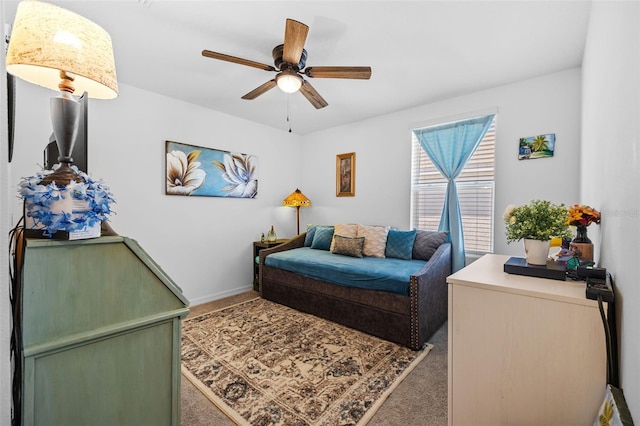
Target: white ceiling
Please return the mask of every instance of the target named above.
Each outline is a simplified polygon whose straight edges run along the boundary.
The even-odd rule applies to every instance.
[[[459,95],[574,67],[581,66],[591,1],[299,1],[279,1],[87,0],[81,1],[50,1],[78,13],[103,26],[112,36],[119,82],[144,89],[283,130],[288,130],[287,116],[288,98],[293,133],[304,134],[385,114]],[[311,83],[330,105],[318,111],[299,93],[288,95],[275,88],[252,101],[240,97],[275,76],[272,72],[203,57],[201,51],[207,49],[272,65],[272,47],[282,43],[286,18],[297,19],[310,27],[305,47],[308,52],[307,66],[372,66],[371,80],[309,79]],[[4,0],[7,20],[13,20],[18,2]]]

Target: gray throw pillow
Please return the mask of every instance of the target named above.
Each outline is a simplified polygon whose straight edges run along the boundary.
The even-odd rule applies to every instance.
[[[412,258],[416,259],[428,261],[438,248],[441,245],[447,240],[447,232],[417,230],[416,236],[413,247]]]

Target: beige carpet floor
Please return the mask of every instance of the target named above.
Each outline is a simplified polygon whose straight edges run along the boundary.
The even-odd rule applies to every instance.
[[[439,425],[447,425],[447,327],[445,323],[429,341],[434,347],[426,358],[413,370],[387,399],[368,424],[372,426]],[[231,426],[235,424],[213,405],[199,390],[183,377],[181,391],[182,408],[181,425],[186,426]],[[190,317],[198,315],[256,297],[257,293],[252,291],[190,308]]]

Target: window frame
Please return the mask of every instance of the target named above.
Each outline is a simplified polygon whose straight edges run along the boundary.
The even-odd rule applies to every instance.
[[[456,180],[460,203],[466,254],[493,253],[495,245],[494,231],[495,225],[495,156],[497,125],[497,114],[495,114],[491,125],[473,154]],[[434,166],[413,132],[411,132],[411,180],[410,223],[412,228],[420,229],[437,230],[441,216],[447,181]],[[454,120],[443,121],[419,128],[424,129],[450,122],[463,121],[471,117],[461,117]],[[468,215],[474,192],[477,202],[474,207],[475,213]],[[430,201],[419,200],[424,197]],[[483,226],[477,225],[484,222]],[[484,196],[482,191],[487,192]]]

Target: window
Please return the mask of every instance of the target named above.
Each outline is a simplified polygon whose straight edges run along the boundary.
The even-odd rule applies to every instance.
[[[487,253],[493,252],[494,194],[495,130],[496,125],[494,117],[492,124],[474,153],[457,179],[457,188],[462,218],[465,248],[465,252]],[[437,230],[441,217],[447,182],[430,160],[417,139],[412,132],[412,169],[411,192],[411,226],[418,229]]]

